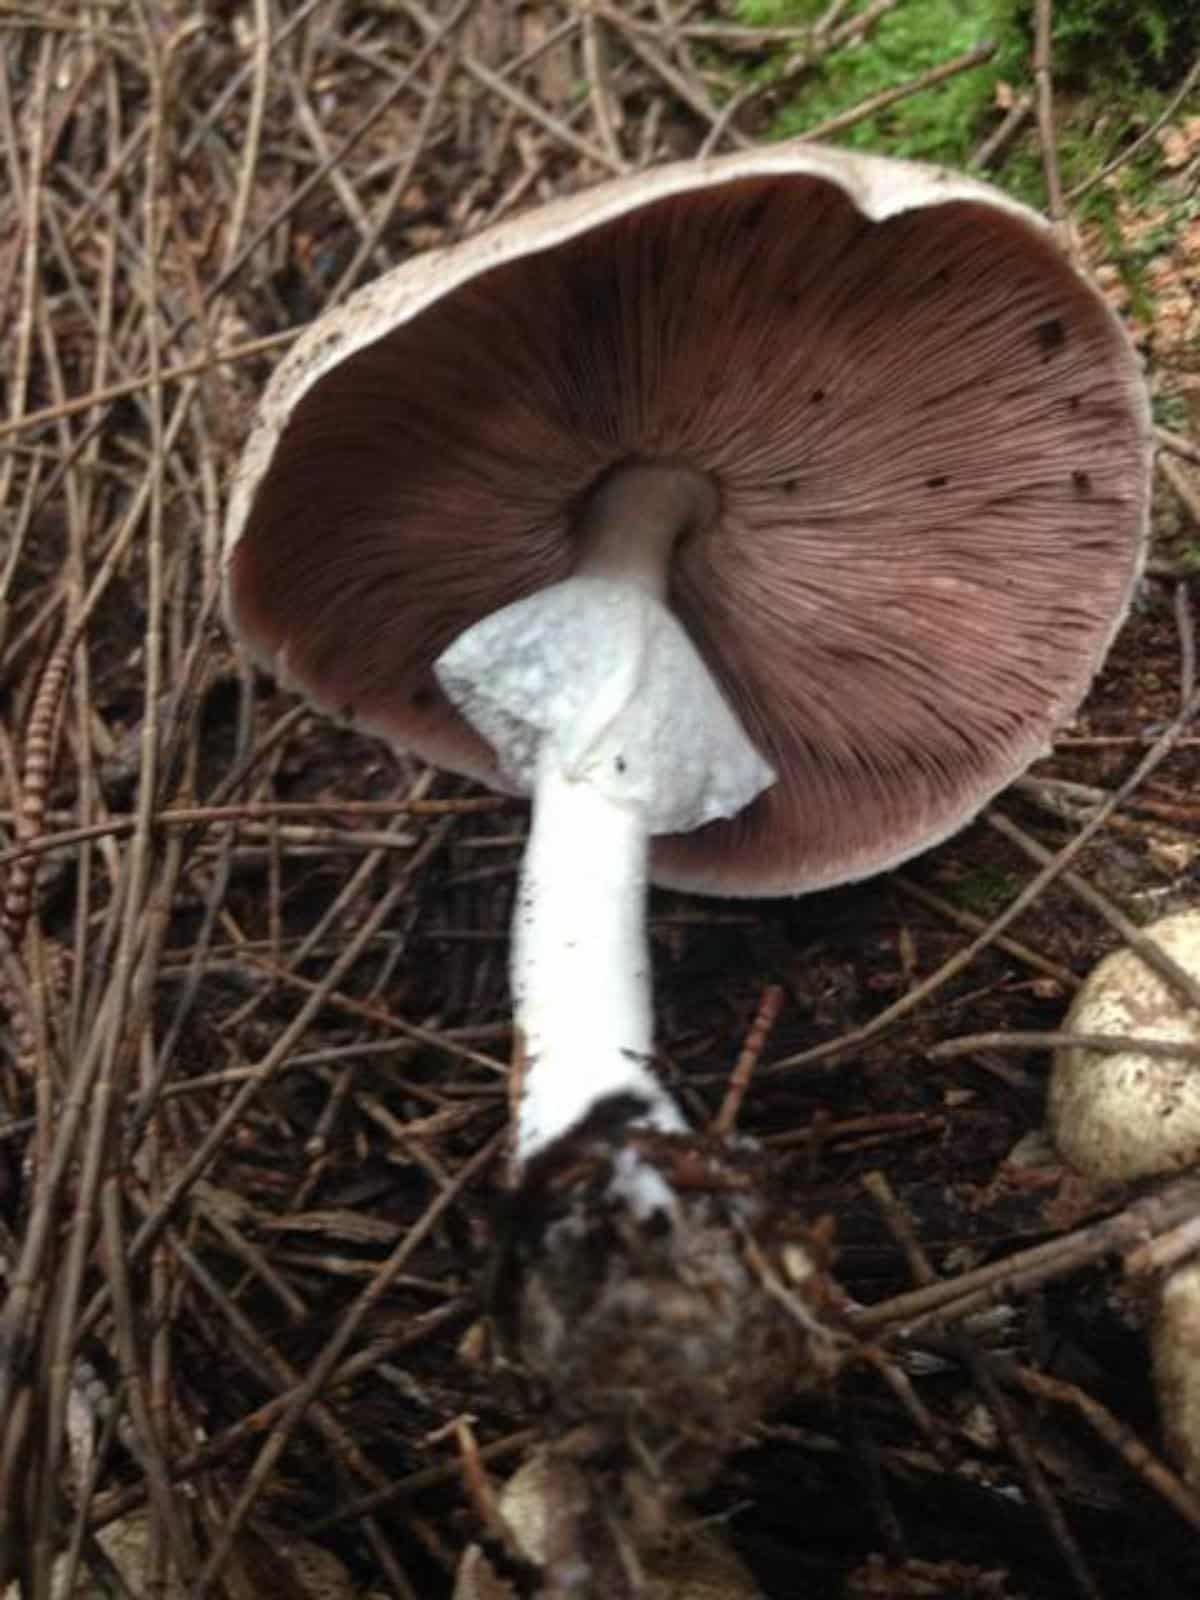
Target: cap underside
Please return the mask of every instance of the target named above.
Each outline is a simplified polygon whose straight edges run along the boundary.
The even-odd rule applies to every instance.
[[[654,843],[658,881],[730,895],[787,893],[868,875],[946,837],[1037,755],[1080,700],[1124,610],[1140,564],[1148,479],[1146,408],[1135,361],[1119,325],[1033,222],[976,199],[957,199],[872,222],[834,184],[815,175],[748,177],[671,196],[475,277],[328,371],[293,407],[230,559],[230,610],[259,655],[317,700],[442,765],[494,778],[491,752],[444,700],[430,668],[442,649],[480,616],[570,572],[572,515],[590,484],[619,460],[663,456],[712,474],[722,501],[716,525],[677,549],[668,598],[780,782],[735,819]]]

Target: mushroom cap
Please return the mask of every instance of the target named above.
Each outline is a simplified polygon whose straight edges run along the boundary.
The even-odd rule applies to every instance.
[[[1200,1071],[1194,1061],[1137,1053],[1101,1054],[1079,1046],[1063,1046],[1056,1050],[1050,1082],[1048,1109],[1050,1132],[1060,1153],[1081,1172],[1104,1181],[1126,1181],[1168,1172],[1200,1162]],[[1106,957],[1089,976],[1073,1002],[1064,1027],[1071,1032],[1200,1044],[1200,1016],[1131,949],[1121,949]],[[1185,970],[1200,978],[1200,910],[1189,909],[1161,919],[1143,931]]]
[[[404,264],[317,321],[276,371],[233,486],[228,526],[227,615],[259,661],[325,707],[436,763],[502,787],[492,750],[446,701],[431,668],[445,646],[482,616],[570,573],[579,511],[589,489],[623,461],[675,460],[710,475],[721,500],[716,522],[675,549],[667,597],[778,782],[735,818],[655,840],[651,866],[658,882],[715,893],[778,895],[851,880],[886,868],[950,835],[1039,754],[1080,702],[1124,613],[1143,558],[1152,443],[1145,390],[1127,335],[1101,298],[1063,259],[1042,219],[988,186],[930,167],[797,143],[653,169],[579,194]]]

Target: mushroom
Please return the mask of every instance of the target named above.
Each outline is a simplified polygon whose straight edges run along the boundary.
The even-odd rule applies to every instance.
[[[1146,395],[1128,339],[1102,299],[1069,267],[1040,218],[986,185],[937,169],[798,143],[657,168],[555,203],[395,269],[316,322],[274,375],[233,487],[228,528],[227,615],[260,663],[325,707],[438,764],[535,799],[514,930],[513,982],[524,1060],[515,1149],[518,1174],[600,1110],[614,1128],[681,1132],[684,1119],[651,1070],[650,970],[643,914],[646,879],[711,894],[784,895],[865,877],[945,839],[1039,754],[1082,697],[1125,611],[1142,562],[1151,447]],[[660,1182],[633,1160],[620,1181],[649,1212],[667,1204]]]
[[[1104,1182],[1121,1182],[1148,1177],[1200,1163],[1200,1070],[1185,1057],[1146,1054],[1135,1047],[1104,1053],[1071,1043],[1055,1052],[1048,1098],[1049,1129],[1059,1151],[1076,1170]],[[1064,1030],[1076,1034],[1200,1045],[1200,1014],[1133,949],[1123,948],[1107,956],[1091,973],[1074,999]],[[1200,910],[1189,909],[1164,917],[1144,930],[1145,936],[1192,976],[1200,980]]]
[[[1156,1176],[1200,1165],[1200,1072],[1195,1061],[1138,1050],[1137,1039],[1200,1046],[1200,1017],[1195,1008],[1133,949],[1123,948],[1103,959],[1080,988],[1064,1025],[1067,1032],[1131,1040],[1127,1048],[1103,1053],[1082,1045],[1062,1045],[1055,1053],[1049,1090],[1048,1113],[1050,1132],[1059,1151],[1077,1171],[1102,1182],[1120,1182]],[[1191,1486],[1200,1490],[1200,1259],[1193,1257],[1160,1272],[1151,1292],[1153,1368],[1164,1437]],[[1190,908],[1160,919],[1142,932],[1192,978],[1200,980],[1200,909]]]
[[[1126,609],[1144,557],[1151,441],[1146,395],[1131,345],[1110,309],[1062,257],[1042,220],[986,185],[930,168],[797,143],[658,168],[571,197],[400,267],[316,322],[275,374],[232,489],[225,598],[230,621],[261,664],[326,708],[433,762],[534,800],[530,840],[516,900],[512,966],[519,1070],[512,1213],[500,1311],[553,1430],[589,1430],[619,1524],[632,1524],[646,1499],[669,1521],[674,1498],[700,1488],[775,1396],[836,1366],[838,1298],[818,1251],[788,1232],[753,1148],[695,1132],[653,1071],[646,881],[726,896],[791,894],[874,874],[947,837],[1040,753],[1083,696]]]

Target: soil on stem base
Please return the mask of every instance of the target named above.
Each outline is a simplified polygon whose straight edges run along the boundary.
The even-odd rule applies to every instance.
[[[806,1231],[771,1197],[771,1162],[751,1140],[633,1127],[638,1107],[608,1104],[530,1165],[514,1198],[511,1229],[496,1272],[495,1310],[501,1335],[537,1391],[556,1450],[589,1487],[573,1558],[612,1584],[673,1532],[681,1498],[706,1488],[757,1421],[787,1393],[831,1378],[840,1361],[836,1290],[827,1271],[819,1230]],[[642,1594],[636,1586],[579,1589],[579,1594]]]

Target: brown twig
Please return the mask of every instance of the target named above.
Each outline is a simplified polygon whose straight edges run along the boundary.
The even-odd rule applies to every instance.
[[[1047,211],[1065,254],[1077,260],[1077,251],[1068,223],[1060,171],[1054,110],[1052,50],[1053,26],[1053,0],[1036,0],[1034,17],[1035,25],[1033,68],[1037,122],[1047,196]]]
[[[1161,1039],[1055,1031],[1026,1030],[1013,1032],[983,1032],[943,1041],[928,1048],[927,1055],[931,1061],[949,1060],[987,1050],[1015,1051],[1020,1053],[1071,1048],[1102,1054],[1140,1054],[1157,1058],[1200,1061],[1200,1045]]]
[[[867,98],[843,112],[806,128],[804,137],[815,139],[827,138],[858,124],[894,104],[986,62],[995,54],[995,44],[983,43],[931,68],[906,82]]]
[[[968,1337],[960,1331],[951,1338],[951,1348],[968,1369],[998,1426],[1003,1440],[1027,1484],[1031,1498],[1042,1513],[1079,1593],[1087,1600],[1100,1600],[1100,1591],[1024,1431],[1019,1418],[1000,1393],[990,1367]],[[937,1276],[918,1241],[910,1219],[882,1173],[873,1172],[863,1182],[905,1256],[915,1282],[927,1287],[937,1283]]]
[[[783,1007],[785,992],[781,985],[769,985],[765,990],[731,1074],[725,1096],[711,1124],[710,1132],[718,1136],[726,1136],[732,1133],[754,1072],[771,1031]]]
[[[887,1328],[905,1338],[915,1337],[921,1330],[958,1323],[990,1307],[1023,1295],[1040,1285],[1108,1256],[1117,1255],[1195,1214],[1200,1204],[1200,1184],[1187,1177],[1105,1219],[987,1265],[906,1293],[852,1314],[851,1321],[856,1333],[876,1334]]]
[[[1134,158],[1178,112],[1188,101],[1200,80],[1200,55],[1191,65],[1180,84],[1149,124],[1116,155],[1088,177],[1071,188],[1066,197],[1068,201],[1075,202],[1094,187],[1103,182]]]
[[[1156,464],[1158,472],[1167,483],[1186,511],[1191,521],[1196,527],[1200,528],[1200,493],[1180,466],[1168,454],[1160,452]]]
[[[1046,860],[1040,871],[999,915],[964,949],[942,965],[936,972],[866,1024],[838,1038],[780,1060],[763,1069],[766,1074],[777,1073],[837,1057],[877,1036],[910,1012],[966,967],[1038,899],[1049,885],[1061,876],[1124,802],[1165,759],[1200,708],[1200,695],[1196,695],[1159,735],[1133,771],[1058,854]]]
[[[502,1135],[495,1137],[462,1166],[454,1180],[433,1199],[420,1221],[407,1231],[406,1236],[344,1316],[335,1334],[329,1339],[260,1450],[243,1489],[228,1516],[225,1526],[193,1588],[194,1600],[203,1600],[225,1568],[238,1532],[259,1496],[287,1441],[324,1386],[367,1313],[404,1266],[426,1234],[464,1188],[496,1155]]]

